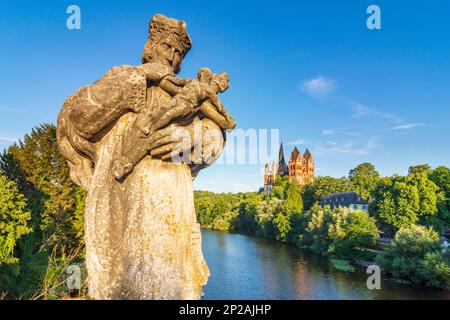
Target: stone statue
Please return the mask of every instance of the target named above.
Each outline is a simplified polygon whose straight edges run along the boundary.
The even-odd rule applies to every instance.
[[[214,74],[207,68],[200,68],[197,79],[176,78],[183,59],[192,46],[185,22],[156,14],[150,22],[149,35],[142,54],[142,65],[113,67],[97,81],[80,89],[65,101],[58,118],[57,140],[60,151],[67,160],[72,180],[88,192],[85,213],[85,236],[89,294],[93,299],[199,299],[210,273],[202,254],[200,227],[196,220],[193,198],[192,180],[200,170],[210,165],[219,157],[225,142],[225,130],[232,130],[236,124],[216,95],[228,89],[228,77],[226,73]]]

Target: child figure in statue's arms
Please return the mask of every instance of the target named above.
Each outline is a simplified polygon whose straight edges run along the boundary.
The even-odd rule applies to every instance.
[[[119,180],[132,171],[135,165],[147,155],[150,147],[148,138],[157,130],[169,124],[172,120],[192,114],[200,110],[199,109],[206,100],[210,101],[215,110],[210,114],[217,114],[226,118],[229,116],[226,112],[217,95],[228,89],[229,85],[229,79],[227,73],[213,74],[208,68],[201,68],[198,73],[197,79],[181,79],[170,76],[165,77],[160,83],[160,87],[165,90],[171,92],[179,92],[156,114],[146,114],[145,112],[138,114],[130,134],[124,138],[122,154],[114,159],[113,170],[114,177]]]
[[[164,87],[171,84],[163,83],[168,81],[177,86],[183,86],[179,93],[173,97],[170,103],[165,106],[159,113],[147,117],[140,115],[136,121],[139,128],[147,137],[158,129],[166,125],[175,118],[182,117],[197,111],[199,106],[208,98],[221,114],[225,113],[217,94],[225,91],[229,85],[228,75],[226,73],[214,74],[207,68],[201,68],[198,73],[197,79],[181,79],[171,76],[166,76],[161,84]]]

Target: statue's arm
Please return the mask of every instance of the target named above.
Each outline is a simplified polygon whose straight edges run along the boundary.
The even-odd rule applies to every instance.
[[[208,97],[212,104],[216,107],[218,112],[222,114],[223,114],[224,110],[224,108],[217,95],[213,94],[209,94]]]
[[[174,96],[180,93],[183,88],[183,87],[178,85],[172,81],[171,77],[167,77],[163,79],[162,79],[160,83],[159,82],[159,87],[172,96]]]
[[[160,81],[159,86],[162,89],[168,93],[172,96],[174,96],[180,93],[182,89],[191,79],[186,79],[178,78],[170,76],[166,77]]]
[[[171,76],[169,76],[164,79],[172,83],[177,86],[182,87],[183,87],[188,84],[188,83],[192,81],[192,79],[186,78],[179,78]]]
[[[234,129],[236,125],[236,121],[232,118],[221,103],[219,100],[220,105],[221,104],[222,108],[219,113],[219,109],[214,105],[210,99],[208,99],[201,105],[200,110],[204,115],[207,118],[211,120],[218,125],[221,129],[225,130],[229,130]]]
[[[147,63],[136,67],[142,69],[145,73],[147,80],[152,81],[150,82],[158,83],[166,77],[171,76],[175,76],[173,71],[170,67],[157,63]]]
[[[133,69],[136,67],[129,65],[123,65],[119,66],[115,66],[110,69],[105,73],[103,77],[108,77],[116,75],[124,71],[128,71]]]

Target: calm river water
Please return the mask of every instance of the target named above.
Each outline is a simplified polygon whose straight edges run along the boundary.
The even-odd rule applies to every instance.
[[[302,250],[294,246],[249,236],[208,230],[202,230],[203,252],[211,272],[209,281],[204,291],[204,299],[450,299],[450,292],[420,288],[392,283],[382,280],[381,290],[368,290],[366,286],[367,277],[364,268],[350,275],[336,270],[327,259]]]

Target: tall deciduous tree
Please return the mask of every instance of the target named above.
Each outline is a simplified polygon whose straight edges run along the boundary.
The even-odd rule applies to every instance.
[[[369,207],[370,212],[375,215],[382,224],[388,227],[393,227],[394,229],[398,229],[402,227],[406,227],[417,222],[418,218],[417,214],[420,207],[418,191],[416,187],[405,182],[405,177],[385,177],[379,184],[374,193],[375,195],[374,200]]]
[[[397,176],[389,178],[383,178],[379,184],[375,191],[375,200],[370,206],[371,213],[378,217],[381,222],[396,229],[404,227],[408,227],[412,224],[416,223],[422,218],[435,215],[437,213],[438,187],[429,179],[426,171],[421,170],[417,171],[415,170],[406,177]]]
[[[416,187],[418,191],[419,197],[419,211],[417,212],[418,216],[422,216],[433,215],[437,213],[437,198],[438,188],[435,183],[428,179],[428,173],[425,171],[420,171],[415,173],[410,173],[406,178],[406,182]]]
[[[369,163],[360,164],[349,172],[349,178],[352,183],[354,187],[354,191],[358,193],[363,198],[366,200],[370,200],[380,178],[380,174],[376,170],[373,164]]]

